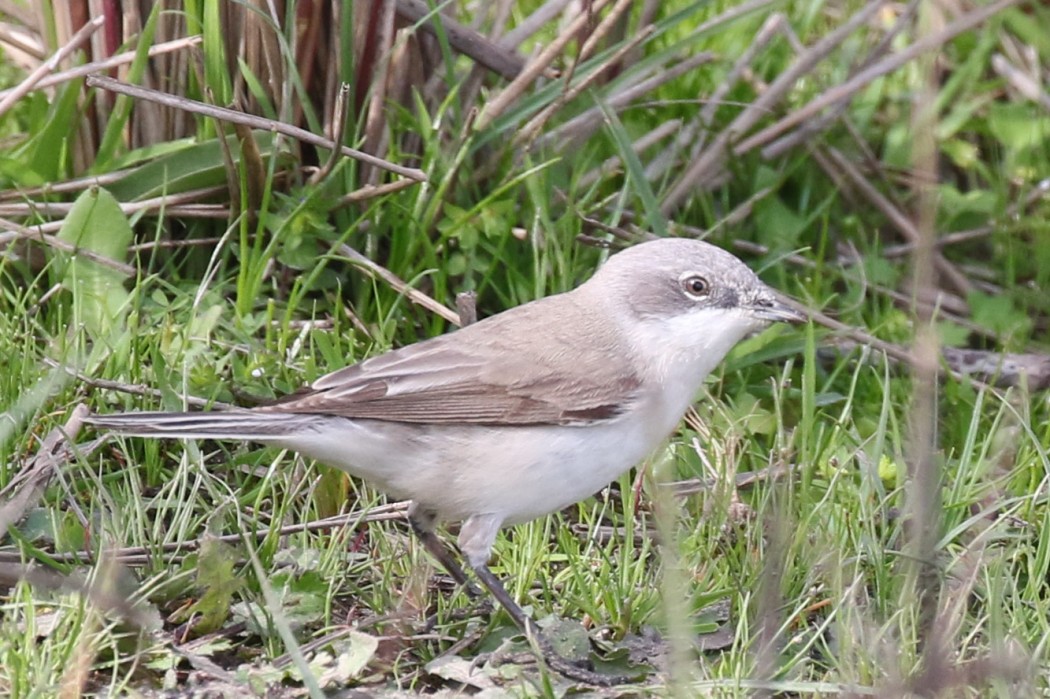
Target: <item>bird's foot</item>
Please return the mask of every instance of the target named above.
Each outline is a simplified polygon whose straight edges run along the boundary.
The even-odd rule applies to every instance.
[[[607,674],[594,671],[590,662],[586,660],[578,661],[567,658],[556,651],[542,634],[534,639],[541,653],[543,660],[547,667],[568,679],[598,687],[609,687],[627,684],[635,682],[637,678],[624,675]]]
[[[508,641],[498,650],[479,656],[476,663],[494,666],[527,666],[538,662],[549,670],[571,681],[597,687],[608,687],[637,683],[638,677],[597,671],[590,660],[590,641],[585,632],[582,637],[587,646],[581,647],[574,641],[570,642],[571,647],[565,650],[564,628],[541,630],[533,623],[525,637],[532,647],[532,651],[525,651],[520,643]]]

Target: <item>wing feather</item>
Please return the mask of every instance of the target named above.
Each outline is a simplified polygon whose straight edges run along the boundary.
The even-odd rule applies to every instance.
[[[523,306],[443,336],[395,350],[326,375],[308,387],[260,410],[296,413],[315,413],[409,423],[510,425],[549,424],[583,424],[610,419],[628,409],[638,395],[639,383],[614,336],[584,322],[583,327],[556,327],[544,321],[550,316],[544,306],[555,298],[564,303],[570,300],[562,296]],[[508,320],[518,332],[503,332]],[[586,345],[575,339],[586,337]]]

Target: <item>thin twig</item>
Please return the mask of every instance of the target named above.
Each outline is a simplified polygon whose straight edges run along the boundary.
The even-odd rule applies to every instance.
[[[26,512],[38,502],[57,469],[74,457],[75,453],[71,446],[80,430],[88,411],[86,406],[78,405],[63,426],[54,428],[44,439],[36,453],[0,492],[0,541],[4,538],[10,526],[22,518]],[[81,447],[81,451],[91,451],[86,447]]]
[[[640,154],[660,141],[674,134],[682,128],[682,121],[678,119],[672,119],[661,124],[639,138],[631,144],[631,148],[635,153]],[[579,181],[579,188],[584,189],[605,178],[622,170],[622,158],[618,155],[614,155],[605,160],[597,167],[583,175]]]
[[[167,394],[157,389],[148,386],[95,378],[82,373],[75,369],[46,357],[42,361],[49,366],[63,371],[74,378],[79,382],[92,387],[107,390],[111,390],[134,395],[157,398],[164,398]],[[180,396],[181,400],[187,405],[201,408],[226,409],[234,409],[236,406],[219,401],[215,401],[189,396]]]
[[[136,270],[133,266],[114,260],[89,249],[79,247],[53,236],[43,232],[44,226],[25,227],[17,223],[0,218],[0,225],[7,228],[19,237],[27,240],[39,242],[61,251],[84,258],[125,275],[130,276],[134,275]]]
[[[184,204],[195,203],[204,198],[221,194],[227,191],[226,186],[214,186],[125,203],[119,203],[120,210],[126,215],[148,210],[167,209]],[[0,203],[0,216],[67,216],[75,205],[74,202],[13,202],[9,203]]]
[[[820,112],[842,100],[849,99],[876,79],[899,68],[923,54],[936,49],[960,34],[981,24],[1000,12],[1016,4],[1021,0],[1000,0],[990,5],[980,7],[949,24],[939,32],[925,36],[908,47],[883,59],[826,92],[774,124],[741,141],[732,151],[737,156],[768,143],[787,131],[817,116]]]
[[[706,143],[711,125],[719,107],[723,106],[727,96],[740,80],[746,70],[751,67],[759,52],[765,49],[777,33],[782,33],[787,25],[785,17],[781,12],[771,14],[752,38],[748,46],[709,96],[697,119],[691,122],[681,131],[673,142],[645,166],[646,179],[655,181],[662,177],[669,169],[676,166],[682,159],[681,154],[685,148],[693,159],[702,151]]]
[[[991,63],[994,70],[1017,90],[1023,96],[1041,106],[1046,110],[1050,112],[1050,95],[1041,88],[1040,84],[1029,75],[1016,67],[1002,55],[998,53],[992,56]]]
[[[849,103],[844,101],[818,118],[807,121],[797,129],[762,149],[762,157],[768,160],[774,159],[789,150],[809,140],[832,124],[840,120],[848,108]],[[861,65],[849,72],[851,76],[873,64],[891,50],[893,41],[905,28],[910,27],[921,0],[911,0],[904,11],[899,13],[893,26],[882,37],[869,53]],[[795,35],[789,26],[785,25],[789,34]]]
[[[999,225],[991,224],[974,229],[945,234],[938,237],[934,244],[939,250],[951,245],[959,244],[982,238],[997,232],[1012,229]],[[1033,205],[1047,196],[1050,191],[1050,179],[1045,179],[1037,183],[1034,187],[1021,201],[1011,204],[1001,218],[1007,221],[1014,219],[1024,213]],[[904,243],[899,245],[889,246],[882,250],[882,256],[889,258],[899,257],[910,253],[913,247],[912,243]],[[1029,230],[1027,226],[1015,229],[1019,232]]]
[[[458,327],[460,323],[459,315],[453,310],[435,300],[429,296],[413,288],[387,269],[376,263],[344,243],[339,245],[335,249],[336,253],[347,258],[351,262],[362,267],[383,280],[398,292],[404,294],[408,299],[438,315]]]
[[[344,155],[417,181],[424,182],[428,179],[422,170],[401,166],[370,154],[335,143],[330,140],[293,125],[168,94],[160,91],[133,85],[102,76],[92,75],[87,78],[87,85],[170,107],[174,109],[196,113],[232,123],[283,134],[309,144],[328,149],[337,149]]]
[[[419,183],[409,179],[401,179],[395,181],[379,185],[366,185],[344,195],[337,200],[332,208],[335,209],[395,192],[396,192]]]
[[[798,56],[788,69],[782,73],[722,131],[714,139],[678,179],[665,197],[660,210],[668,217],[699,189],[713,181],[729,158],[730,143],[740,135],[748,131],[794,88],[800,78],[810,72],[859,27],[866,23],[882,6],[884,2],[880,1],[866,3],[847,21],[827,34],[809,49]]]
[[[350,92],[350,84],[344,82],[340,86],[334,105],[331,124],[332,131],[331,136],[333,143],[342,144],[346,123],[346,113]],[[311,185],[316,185],[326,178],[338,162],[338,152],[333,149],[323,166],[311,175],[308,181]]]
[[[52,183],[47,183],[38,187],[19,189],[11,189],[0,192],[0,201],[13,199],[17,200],[55,193],[65,193],[81,191],[90,187],[97,186],[102,187],[120,181],[138,168],[126,168],[128,169],[115,170],[97,175],[93,175]]]
[[[715,59],[714,53],[702,52],[686,59],[665,70],[660,70],[650,77],[634,85],[608,97],[604,105],[606,109],[619,110],[634,100],[679,77]],[[541,147],[567,143],[584,138],[600,126],[604,120],[604,113],[601,107],[594,107],[566,122],[556,129],[545,134],[539,141]]]
[[[164,240],[159,240],[135,244],[128,247],[129,253],[155,249],[173,249],[185,247],[189,247],[219,244],[224,239],[221,237],[209,237],[207,238]]]
[[[497,40],[497,45],[507,49],[515,49],[523,42],[562,12],[572,0],[550,0],[524,19],[520,23]]]
[[[492,41],[478,32],[451,19],[421,0],[396,0],[395,11],[401,18],[413,23],[420,28],[435,35],[439,32],[433,25],[439,24],[450,45],[457,51],[469,57],[486,68],[509,80],[516,78],[522,72],[526,61],[509,48]]]
[[[90,38],[92,34],[104,25],[105,15],[101,15],[84,24],[69,41],[21,82],[18,86],[8,91],[0,100],[0,117],[28,93],[35,89],[40,82],[57,68],[59,63],[75,51]]]
[[[920,233],[914,222],[897,207],[872,184],[869,179],[863,176],[850,160],[834,147],[829,147],[813,154],[817,161],[833,179],[838,179],[838,174],[845,175],[849,185],[874,205],[905,238],[910,243],[914,244],[921,239]],[[971,284],[940,252],[934,251],[934,260],[938,271],[958,294],[965,298],[971,289]],[[821,155],[826,155],[831,161],[830,167],[822,161]]]
[[[322,519],[286,525],[276,530],[272,528],[261,528],[249,533],[239,533],[224,535],[207,535],[214,541],[230,544],[239,544],[246,537],[261,540],[274,536],[282,537],[300,533],[328,530],[374,522],[401,520],[405,518],[409,505],[407,501],[373,507],[365,511],[355,511]],[[155,545],[126,547],[109,549],[105,552],[112,560],[127,564],[144,565],[155,558],[157,553],[187,554],[200,549],[203,538],[182,541],[159,543]],[[56,562],[90,564],[96,560],[87,552],[48,553],[49,558]],[[21,561],[23,554],[19,552],[0,551],[0,563]]]
[[[550,118],[567,103],[574,99],[610,70],[619,65],[620,61],[633,49],[652,35],[655,28],[651,25],[646,27],[620,46],[613,55],[574,85],[570,86],[561,94],[521,128],[514,138],[514,145],[519,146],[530,141],[543,127]]]
[[[616,0],[616,3],[589,34],[573,63],[578,64],[587,60],[594,54],[600,44],[615,27],[621,16],[630,8],[634,0]]]
[[[102,60],[79,65],[72,68],[45,76],[33,85],[32,89],[38,90],[71,81],[78,78],[97,73],[104,73],[113,69],[133,62],[138,54],[138,50],[124,52]],[[150,46],[147,53],[150,58],[162,55],[198,45],[202,42],[202,36],[194,35]],[[6,99],[8,95],[20,88],[16,87],[0,91],[0,99]]]
[[[501,92],[489,100],[475,121],[475,130],[484,130],[513,103],[520,98],[530,84],[536,80],[562,52],[569,42],[574,39],[582,28],[608,4],[611,0],[596,0],[584,11],[580,12],[572,22],[532,60],[524,68]]]

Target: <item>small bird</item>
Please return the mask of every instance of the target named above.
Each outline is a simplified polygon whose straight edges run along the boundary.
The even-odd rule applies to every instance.
[[[425,546],[459,583],[470,586],[465,572],[434,532],[440,522],[461,522],[458,547],[469,566],[525,633],[536,635],[531,621],[487,567],[498,529],[556,512],[593,494],[650,454],[676,427],[708,375],[738,341],[776,321],[801,322],[806,317],[782,302],[738,257],[710,244],[692,239],[666,238],[638,244],[612,256],[589,280],[573,290],[521,305],[456,331],[382,354],[323,376],[309,386],[263,407],[215,412],[141,412],[89,417],[88,423],[126,435],[161,438],[247,440],[290,449],[359,477],[391,496],[411,500],[408,521]],[[599,684],[599,679],[547,659],[555,670]]]

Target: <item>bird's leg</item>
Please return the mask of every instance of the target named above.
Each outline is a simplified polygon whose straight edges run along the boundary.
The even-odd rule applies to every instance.
[[[481,591],[472,583],[452,552],[440,539],[434,532],[435,518],[433,513],[420,507],[414,502],[409,506],[408,519],[411,529],[427,551],[466,592],[471,599],[476,599],[481,595]]]
[[[471,517],[462,525],[459,540],[460,548],[476,576],[501,606],[505,609],[516,625],[538,649],[548,667],[568,678],[596,686],[613,686],[633,682],[631,677],[599,674],[580,666],[558,653],[547,638],[543,635],[535,621],[522,609],[506,590],[499,578],[488,568],[487,563],[491,548],[502,521],[490,515]]]
[[[508,593],[500,580],[485,564],[473,568],[474,573],[484,586],[509,615],[517,627],[529,638],[539,638],[541,634],[539,629],[535,622]]]

